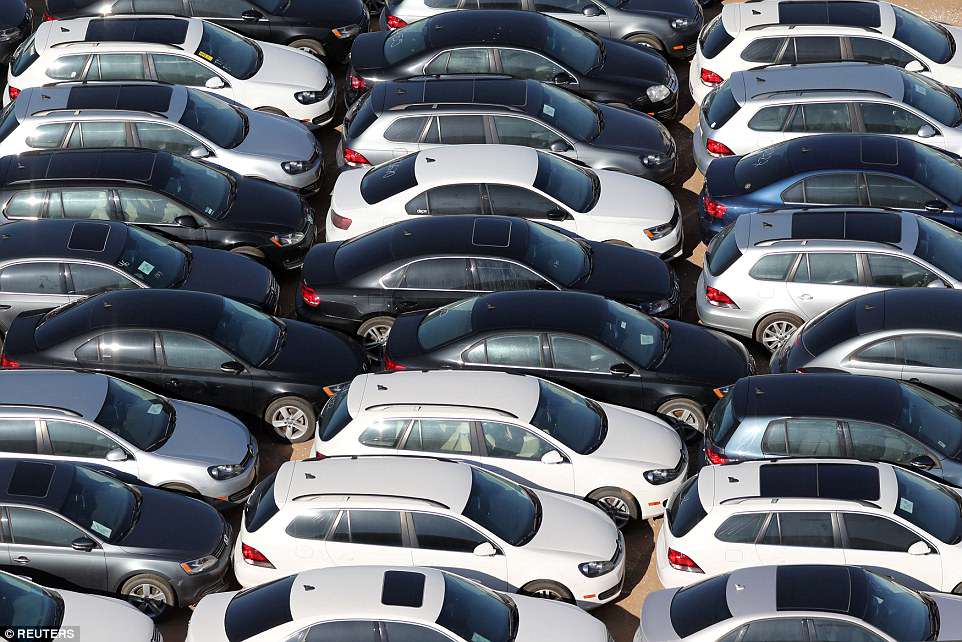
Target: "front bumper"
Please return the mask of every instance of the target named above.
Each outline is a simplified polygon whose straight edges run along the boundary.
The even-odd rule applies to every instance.
[[[225,590],[228,586],[226,575],[231,565],[231,546],[234,541],[229,541],[218,552],[216,565],[210,569],[196,575],[188,575],[179,568],[180,577],[171,582],[177,598],[177,604],[182,607],[194,605],[206,595],[212,593]],[[229,525],[225,525],[225,535],[230,540],[233,535],[233,530]]]
[[[300,103],[292,97],[287,109],[285,110],[289,117],[299,121],[310,129],[315,129],[328,124],[333,120],[335,110],[336,88],[336,81],[334,76],[329,70],[326,84],[322,98],[317,102],[306,105]]]
[[[594,579],[581,576],[584,581],[580,582],[578,589],[574,595],[577,605],[583,609],[590,610],[616,600],[622,593],[625,579],[627,554],[623,535],[619,532],[620,557],[614,570]]]
[[[260,248],[271,268],[285,270],[300,268],[303,264],[306,255],[313,244],[316,236],[316,222],[308,225],[304,239],[299,243],[281,247],[269,244]]]
[[[248,465],[244,473],[232,479],[220,483],[215,491],[218,495],[207,499],[217,510],[226,510],[238,505],[244,503],[256,485],[260,462],[256,440],[252,439],[247,456],[244,462]]]

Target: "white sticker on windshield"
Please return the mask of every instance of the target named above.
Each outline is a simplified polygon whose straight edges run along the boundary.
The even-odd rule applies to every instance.
[[[110,538],[113,530],[95,521],[93,521],[90,528],[95,532],[101,535],[106,538]]]
[[[163,408],[162,404],[151,404],[147,411],[148,414],[153,415],[159,415]]]
[[[640,338],[640,343],[642,346],[651,345],[654,343],[654,337],[651,335],[646,335],[642,334],[639,338]]]
[[[904,498],[899,498],[899,509],[907,513],[912,514],[914,506],[913,502],[909,500]]]
[[[947,449],[947,444],[940,440],[937,440],[937,442],[941,448],[946,449]]]
[[[143,274],[148,275],[154,270],[154,266],[146,261],[143,261],[138,267],[138,271],[142,272]]]
[[[204,211],[208,216],[213,215],[214,210],[210,207],[205,207]]]
[[[555,108],[549,105],[545,104],[544,106],[543,104],[543,112],[549,117],[553,117],[555,114]]]

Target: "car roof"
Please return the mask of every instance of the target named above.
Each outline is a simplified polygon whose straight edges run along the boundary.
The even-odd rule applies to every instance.
[[[449,11],[428,18],[425,31],[429,49],[478,44],[487,46],[510,45],[526,48],[540,48],[547,37],[549,18],[536,12],[494,9],[482,11]]]
[[[894,14],[888,3],[875,0],[762,0],[743,4],[725,4],[722,13],[724,25],[729,33],[736,34],[740,31],[755,30],[770,26],[830,26],[835,29],[847,27],[890,34],[894,28]]]
[[[423,105],[484,105],[522,109],[529,105],[529,99],[541,105],[540,98],[543,91],[540,83],[530,79],[496,78],[461,79],[455,78],[427,79],[405,80],[386,82],[375,85],[370,98],[374,111],[379,114],[391,110],[402,110],[410,106]]]
[[[851,303],[858,306],[858,329],[863,332],[918,329],[962,332],[959,321],[962,317],[962,291],[937,288],[897,288],[869,294],[855,299]]]
[[[518,292],[505,291],[480,296],[472,309],[471,326],[474,333],[510,329],[527,329],[546,331],[570,332],[590,337],[596,336],[610,317],[609,300],[599,295],[574,291],[530,291]]]
[[[505,182],[532,185],[537,174],[539,161],[539,152],[533,148],[513,145],[491,144],[441,146],[418,152],[415,164],[415,173],[419,186],[426,187],[466,182]]]
[[[0,158],[0,186],[9,187],[22,183],[33,185],[43,181],[62,181],[96,179],[122,181],[149,184],[158,159],[164,152],[136,149],[76,149],[69,150],[35,151]]]
[[[113,45],[138,45],[142,47],[152,45],[168,46],[172,49],[185,50],[192,54],[201,36],[204,24],[200,20],[183,17],[131,15],[119,15],[103,17],[84,17],[44,22],[38,26],[36,40],[38,51],[61,47],[66,54],[75,50],[92,51],[101,50],[99,44],[106,43]]]
[[[101,411],[107,393],[109,378],[101,374],[80,372],[65,370],[25,369],[10,371],[0,371],[0,406],[27,406],[41,408],[49,408],[68,411],[87,419],[95,419]]]
[[[850,94],[859,92],[883,95],[891,99],[900,101],[904,94],[903,71],[894,67],[863,62],[846,62],[797,65],[777,65],[759,69],[738,71],[732,74],[731,80],[734,96],[741,102],[761,97],[780,96],[785,98],[800,97],[813,92],[826,92]]]
[[[49,258],[80,259],[112,263],[119,257],[130,230],[125,223],[117,221],[81,221],[66,219],[42,219],[10,222],[0,226],[0,261],[27,258]]]
[[[742,248],[763,245],[767,247],[787,245],[798,246],[794,241],[800,241],[807,245],[817,245],[819,241],[845,241],[883,244],[903,248],[914,249],[918,236],[918,223],[914,215],[906,212],[874,208],[840,208],[810,207],[812,208],[784,209],[751,213],[737,219],[736,235]]]
[[[782,143],[785,147],[785,159],[779,161],[784,165],[783,177],[824,170],[848,169],[886,172],[912,177],[919,153],[916,142],[894,136],[866,134],[821,134],[798,138]]]
[[[50,460],[34,460],[0,459],[0,503],[21,504],[48,508],[58,512],[65,502],[72,481],[75,475],[76,465]]]
[[[120,112],[140,115],[148,113],[172,120],[180,117],[186,105],[189,89],[182,86],[144,82],[140,83],[100,83],[89,85],[67,85],[24,88],[17,100],[17,118],[21,121],[30,116],[41,116],[56,112],[70,111],[74,117],[79,112],[105,112],[115,116]]]

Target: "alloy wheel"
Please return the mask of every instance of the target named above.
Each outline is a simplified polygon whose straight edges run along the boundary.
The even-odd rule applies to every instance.
[[[139,610],[149,616],[155,618],[162,614],[167,608],[167,604],[165,596],[162,590],[158,587],[152,584],[146,583],[135,585],[127,596],[128,601],[132,604]]]
[[[362,339],[363,346],[369,350],[377,348],[386,344],[391,329],[391,325],[376,325],[371,327],[363,334]]]
[[[288,440],[293,441],[305,435],[309,429],[307,417],[305,413],[300,409],[294,406],[282,406],[276,410],[271,419],[271,423],[277,434],[282,436]]]
[[[790,321],[779,320],[769,324],[763,331],[761,339],[764,346],[773,353],[785,343],[789,340],[798,328],[796,324]]]
[[[627,504],[622,498],[615,496],[607,496],[599,499],[597,503],[609,516],[619,529],[624,527],[630,519],[630,510]]]

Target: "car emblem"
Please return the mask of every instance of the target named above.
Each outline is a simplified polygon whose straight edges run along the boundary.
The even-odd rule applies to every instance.
[[[228,534],[224,533],[223,538],[225,545],[229,546],[230,542],[230,538]]]

